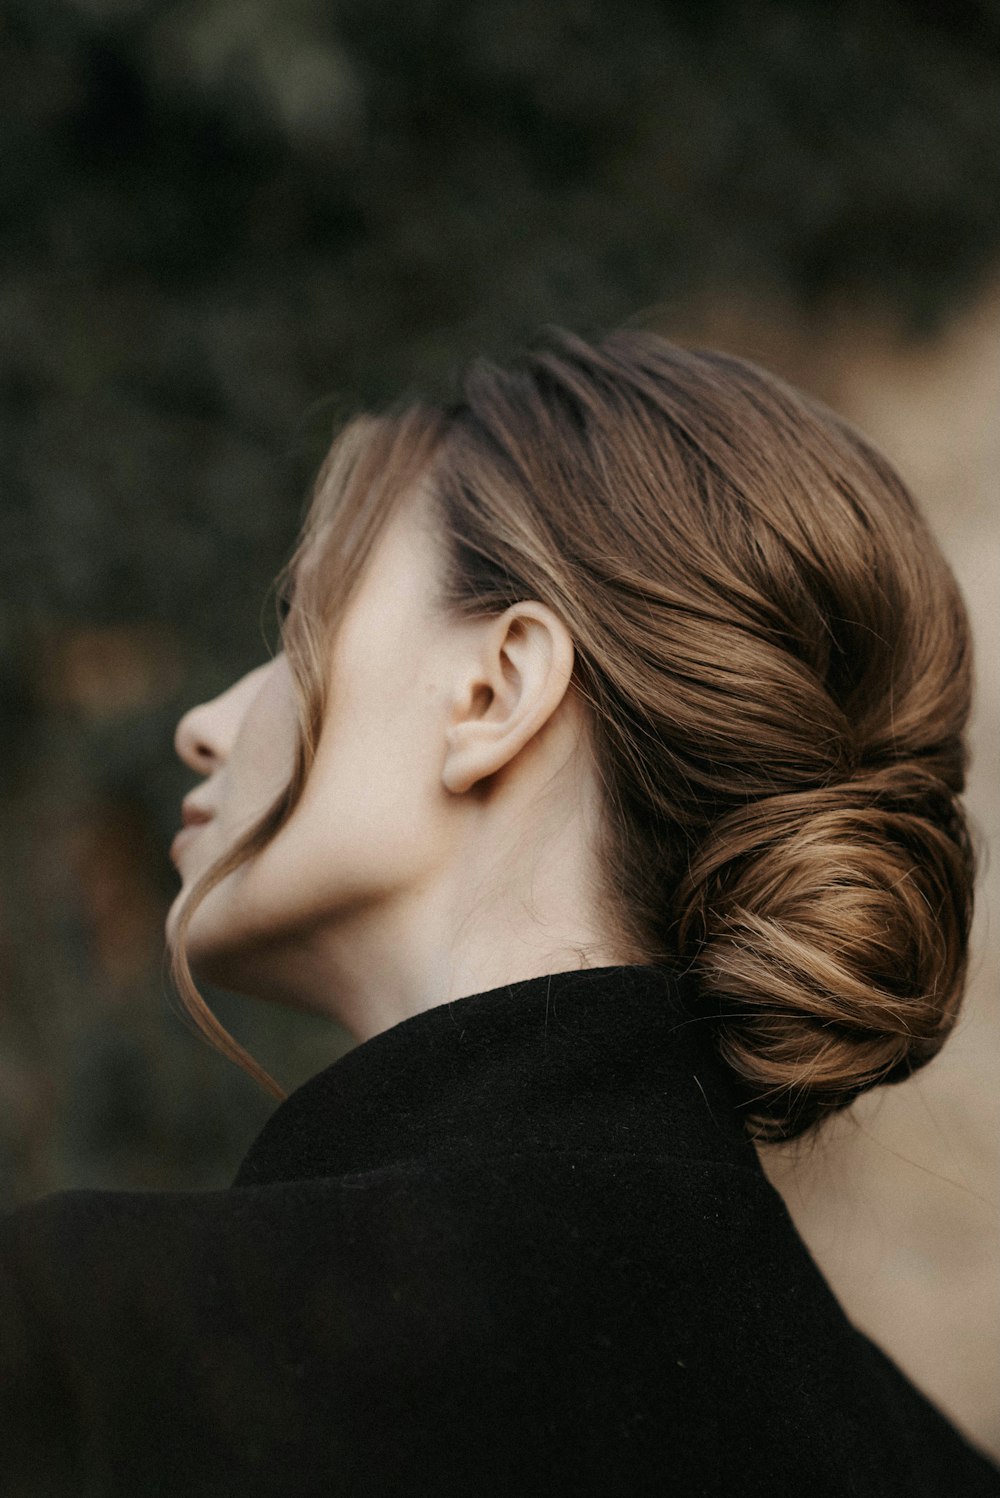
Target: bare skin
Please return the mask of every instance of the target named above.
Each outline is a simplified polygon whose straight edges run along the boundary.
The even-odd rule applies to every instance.
[[[437,1003],[548,972],[636,960],[605,938],[598,914],[594,845],[599,805],[582,707],[570,684],[574,656],[571,636],[553,610],[528,600],[493,618],[457,621],[437,609],[435,593],[440,557],[423,496],[418,490],[393,517],[355,594],[332,652],[330,708],[302,801],[272,844],[210,892],[189,928],[188,950],[193,972],[224,986],[331,1016],[361,1040]],[[176,734],[177,753],[205,781],[186,800],[187,809],[211,815],[183,836],[174,856],[184,882],[166,923],[170,941],[184,892],[280,792],[292,767],[296,719],[292,675],[281,653],[181,719]]]

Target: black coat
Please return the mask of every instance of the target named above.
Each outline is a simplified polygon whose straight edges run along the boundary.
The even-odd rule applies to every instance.
[[[703,1023],[685,1021],[683,983],[664,969],[622,966],[536,978],[445,1004],[393,1026],[324,1070],[281,1104],[250,1150],[231,1189],[204,1193],[60,1192],[0,1223],[0,1492],[11,1495],[355,1495],[658,1495],[767,1498],[949,1498],[1000,1495],[1000,1475],[845,1317],[760,1168]]]

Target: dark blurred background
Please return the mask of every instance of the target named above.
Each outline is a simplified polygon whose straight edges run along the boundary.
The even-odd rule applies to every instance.
[[[0,542],[0,1201],[9,1206],[59,1186],[192,1187],[224,1185],[272,1105],[180,1023],[164,972],[162,924],[178,882],[166,854],[191,777],[171,753],[177,716],[259,661],[276,635],[266,590],[295,536],[309,482],[338,420],[360,405],[443,385],[471,352],[507,353],[545,321],[595,333],[627,318],[755,356],[838,405],[886,445],[925,502],[966,587],[978,629],[983,674],[972,804],[986,838],[998,826],[996,596],[1000,588],[1000,6],[994,0],[861,4],[645,0],[3,0],[0,4],[0,444],[3,484]],[[851,1131],[794,1177],[799,1221],[875,1321],[886,1289],[851,1288],[848,1261],[888,1252],[846,1228],[859,1193],[875,1194],[909,1244],[988,1234],[998,1168],[997,937],[981,919],[967,1025],[923,1079],[862,1107]],[[219,1014],[286,1085],[295,1085],[347,1046],[337,1029],[215,992]]]

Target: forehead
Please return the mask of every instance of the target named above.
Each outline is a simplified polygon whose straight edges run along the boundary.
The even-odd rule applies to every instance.
[[[420,480],[400,495],[377,538],[365,572],[391,574],[396,581],[427,581],[437,576],[440,560],[440,526],[432,492],[427,480]]]
[[[369,595],[381,586],[406,586],[409,592],[414,584],[428,585],[439,576],[442,557],[441,528],[435,496],[429,480],[423,478],[409,486],[394,499],[389,513],[382,518],[368,554],[351,592],[352,596]],[[294,592],[304,585],[314,586],[321,595],[328,586],[336,586],[335,577],[342,572],[342,550],[350,547],[350,537],[345,539],[334,514],[320,521],[296,561],[290,579]]]

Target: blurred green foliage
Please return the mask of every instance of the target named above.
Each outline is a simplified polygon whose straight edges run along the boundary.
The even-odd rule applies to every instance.
[[[0,812],[5,849],[0,876],[0,1176],[15,1197],[56,1184],[190,1184],[226,1180],[267,1105],[165,1018],[159,929],[175,883],[164,853],[190,776],[172,761],[171,736],[178,713],[257,662],[266,646],[265,590],[294,536],[308,483],[340,415],[413,386],[436,388],[473,351],[505,353],[546,320],[591,331],[653,308],[690,306],[730,291],[778,295],[807,314],[837,299],[887,308],[916,334],[932,332],[995,265],[1000,233],[1000,8],[990,0],[829,5],[810,0],[472,0],[6,0],[0,7],[0,439],[4,479],[0,563]],[[338,1051],[345,1038],[220,999],[226,1015],[272,1067],[293,1081]]]

